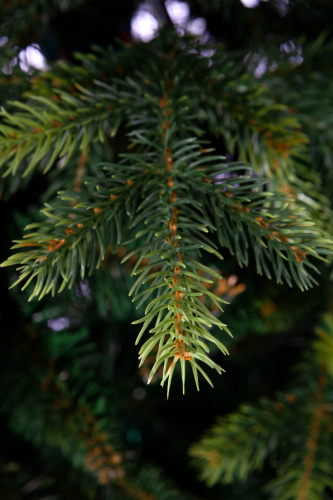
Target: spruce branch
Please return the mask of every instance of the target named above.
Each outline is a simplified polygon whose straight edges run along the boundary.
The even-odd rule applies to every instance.
[[[130,293],[138,307],[146,303],[145,316],[134,323],[143,323],[136,342],[148,331],[149,336],[140,349],[141,365],[156,346],[156,361],[150,373],[149,382],[159,367],[163,366],[162,386],[167,381],[168,393],[175,368],[179,361],[184,392],[187,363],[191,365],[198,389],[198,371],[211,383],[198,361],[222,373],[222,368],[209,357],[209,343],[213,342],[226,355],[227,349],[209,330],[213,325],[229,333],[227,326],[212,314],[202,301],[205,296],[221,309],[223,301],[210,292],[203,284],[211,282],[208,276],[220,277],[201,263],[202,253],[206,252],[222,258],[212,236],[216,233],[219,244],[235,255],[240,265],[247,265],[252,252],[255,256],[257,270],[270,278],[274,274],[278,282],[296,283],[303,291],[316,283],[309,271],[317,271],[312,259],[324,260],[332,249],[332,243],[310,220],[307,213],[288,203],[286,196],[266,191],[265,179],[251,175],[251,168],[239,162],[229,162],[203,141],[202,121],[218,115],[216,109],[219,91],[202,115],[205,98],[198,90],[216,69],[211,70],[204,58],[182,48],[178,43],[160,48],[161,39],[141,49],[140,60],[148,52],[156,55],[155,60],[140,72],[129,70],[122,79],[114,67],[106,81],[94,79],[88,89],[78,82],[73,83],[74,92],[68,90],[69,79],[55,91],[60,101],[52,99],[53,87],[44,86],[44,96],[29,95],[36,104],[16,103],[24,111],[11,114],[4,112],[8,125],[1,125],[4,162],[11,159],[6,173],[15,173],[24,157],[29,157],[27,173],[46,158],[46,171],[60,155],[67,161],[77,150],[86,151],[91,141],[104,139],[106,132],[116,133],[121,121],[128,124],[129,152],[118,155],[117,162],[100,164],[101,176],[86,178],[87,192],[61,192],[59,202],[47,204],[44,210],[47,221],[28,226],[35,231],[16,243],[13,249],[31,247],[29,251],[13,254],[2,266],[19,265],[20,276],[15,284],[24,281],[24,287],[34,280],[35,286],[30,298],[72,286],[77,276],[100,266],[108,247],[113,251],[124,241],[128,226],[137,233],[131,241],[134,247],[123,261],[140,252],[132,273],[136,278]],[[278,134],[288,125],[287,134],[295,134],[295,144],[304,143],[296,122],[282,114],[275,125]],[[263,106],[267,115],[276,107],[285,113],[285,108],[270,101],[265,105],[259,94],[257,107]],[[227,110],[224,116],[230,126],[230,132],[243,143],[242,134],[233,129]],[[73,77],[80,71],[66,66],[64,71]],[[230,83],[230,87],[236,96],[244,91]],[[256,93],[251,91],[246,99],[257,101]],[[126,62],[129,48],[118,57]],[[91,57],[86,64],[96,66],[96,58]],[[54,148],[51,158],[47,157],[50,144]],[[54,121],[58,113],[61,119],[55,126]],[[222,58],[221,69],[227,62]],[[118,56],[112,54],[113,64]]]
[[[255,471],[260,471],[268,460],[272,462],[276,471],[276,478],[267,485],[266,490],[274,498],[284,500],[315,500],[323,497],[325,489],[333,490],[333,484],[330,464],[332,460],[332,390],[333,378],[326,368],[332,364],[327,350],[323,358],[323,342],[332,344],[332,317],[326,317],[323,326],[315,331],[321,339],[315,341],[311,350],[306,355],[307,360],[300,365],[298,377],[290,387],[288,392],[278,394],[274,400],[262,399],[256,404],[242,405],[237,412],[220,419],[190,451],[195,466],[199,469],[201,478],[211,485],[220,481],[225,484],[246,480]]]
[[[47,172],[61,157],[63,169],[71,157],[79,151],[86,153],[91,143],[97,139],[104,143],[105,137],[104,123],[107,118],[112,123],[110,107],[106,106],[102,111],[100,106],[87,107],[85,95],[81,95],[81,99],[61,92],[59,97],[60,103],[55,103],[52,99],[41,96],[30,96],[31,103],[27,104],[16,101],[11,104],[23,112],[9,113],[3,109],[1,113],[4,119],[4,123],[0,125],[0,132],[2,136],[0,144],[0,153],[3,157],[0,166],[4,166],[8,163],[4,176],[16,174],[22,161],[27,160],[22,177],[26,176],[38,165],[43,165],[43,173]]]
[[[62,348],[65,338],[61,338],[59,350],[59,338],[49,338],[43,346],[42,332],[33,329],[35,325],[29,324],[28,328],[34,339],[32,343],[26,344],[26,332],[15,332],[15,340],[11,339],[10,350],[15,350],[15,356],[9,361],[8,352],[1,358],[2,364],[7,369],[3,372],[6,383],[1,386],[1,395],[4,403],[1,407],[1,417],[10,415],[10,427],[15,435],[19,436],[38,449],[43,449],[47,456],[56,450],[66,465],[81,470],[81,481],[84,474],[94,476],[96,481],[101,484],[107,484],[125,476],[125,461],[117,433],[113,430],[118,426],[114,409],[108,411],[108,419],[102,419],[98,408],[101,400],[110,398],[110,392],[103,390],[91,392],[91,386],[97,383],[93,380],[92,360],[102,359],[92,341],[87,329],[83,328],[79,331],[67,333],[67,338],[71,347],[69,356]],[[59,372],[65,361],[66,369],[71,375],[69,383],[60,379]],[[31,367],[28,376],[26,370],[27,366]],[[75,375],[74,366],[80,367]],[[53,359],[52,363],[48,362],[51,355]],[[89,360],[87,371],[87,356]]]
[[[35,279],[35,287],[29,300],[38,295],[40,299],[47,293],[61,292],[67,285],[70,289],[79,275],[83,279],[88,268],[90,274],[99,267],[106,253],[108,246],[115,253],[126,231],[128,217],[124,214],[123,207],[127,207],[130,200],[128,193],[130,185],[126,182],[122,188],[117,184],[108,195],[98,193],[93,197],[81,192],[69,192],[61,194],[61,201],[54,204],[47,204],[43,212],[48,218],[46,222],[29,224],[26,229],[35,231],[25,235],[25,240],[17,240],[13,248],[27,248],[27,251],[12,255],[3,265],[13,265],[22,264],[19,268],[21,275],[13,286],[25,279],[25,283],[22,289],[26,288],[31,281]],[[59,279],[62,283],[58,288]]]
[[[295,71],[292,54],[285,60],[272,48],[267,48],[266,61],[267,69],[260,78],[251,69],[251,55],[237,54],[227,55],[217,46],[212,57],[214,70],[209,81],[209,93],[202,92],[200,100],[201,106],[199,116],[208,124],[212,134],[223,139],[229,151],[233,153],[237,150],[239,159],[250,164],[256,171],[263,172],[269,181],[271,191],[284,191],[289,199],[299,205],[303,205],[311,217],[320,223],[325,230],[329,232],[332,218],[328,187],[332,183],[322,184],[323,174],[329,176],[331,156],[328,146],[331,142],[330,94],[331,79],[326,72],[321,71],[320,64],[323,49],[322,42],[305,48],[306,62]],[[318,73],[309,70],[308,63],[318,66]],[[270,65],[277,65],[276,60],[280,60],[277,71],[269,70]],[[314,84],[308,85],[309,73]],[[328,173],[321,172],[324,164]],[[317,90],[324,87],[323,93]]]

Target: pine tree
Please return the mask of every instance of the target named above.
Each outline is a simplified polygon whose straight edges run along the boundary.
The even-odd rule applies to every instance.
[[[10,254],[3,257],[11,289],[3,306],[3,360],[2,418],[9,435],[2,451],[2,487],[6,498],[33,493],[37,499],[50,494],[58,498],[97,498],[188,499],[195,493],[209,498],[276,498],[280,500],[309,500],[332,498],[332,318],[330,314],[332,233],[332,70],[328,62],[333,51],[326,1],[307,10],[300,4],[269,3],[251,11],[237,2],[188,2],[193,17],[204,16],[208,25],[204,37],[190,35],[190,22],[181,28],[170,17],[170,3],[154,2],[149,8],[163,26],[149,43],[116,40],[90,32],[92,47],[81,46],[66,60],[48,61],[48,70],[23,73],[18,64],[18,51],[35,36],[47,54],[50,44],[46,29],[56,30],[77,15],[77,21],[104,6],[113,16],[114,29],[134,10],[131,1],[115,8],[87,2],[54,2],[51,9],[36,1],[27,6],[5,3],[1,20],[4,32],[1,123],[0,128],[1,187],[6,235],[15,242]],[[189,452],[201,477],[212,489],[193,485],[193,470],[175,463],[219,413],[224,415]],[[33,462],[12,458],[12,441],[33,455]],[[161,473],[159,467],[169,473],[190,494],[180,493]],[[231,15],[232,25],[248,28],[222,31],[217,16],[223,25]],[[208,408],[205,422],[199,423],[196,419],[199,406]],[[155,411],[159,408],[173,416],[172,427]],[[135,366],[134,338],[139,350],[139,372]],[[155,384],[167,385],[168,402]],[[156,439],[163,447],[163,457],[156,458]],[[29,16],[41,22],[33,31],[27,20]],[[262,360],[261,347],[266,348],[271,359]],[[213,390],[200,385],[202,379],[215,386]],[[186,396],[180,401],[178,379]],[[290,384],[292,365],[298,374]],[[245,387],[240,389],[237,379],[245,379]],[[258,379],[251,387],[251,372]],[[227,376],[215,377],[227,368]],[[298,21],[305,16],[301,31]],[[313,29],[305,36],[308,23]]]

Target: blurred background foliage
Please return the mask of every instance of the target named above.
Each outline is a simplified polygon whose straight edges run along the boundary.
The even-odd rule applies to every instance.
[[[263,460],[272,452],[264,440],[263,457],[257,469],[250,470],[250,459],[245,460],[245,475],[223,469],[225,435],[193,446],[215,421],[217,416],[236,415],[241,404],[249,404],[248,414],[259,412],[258,399],[280,403],[293,385],[296,366],[299,373],[296,385],[311,422],[313,398],[318,388],[312,386],[321,369],[326,373],[325,404],[332,405],[332,320],[329,315],[316,336],[324,314],[333,314],[331,268],[322,264],[319,286],[305,293],[258,276],[253,265],[241,270],[230,256],[221,263],[211,259],[210,265],[222,274],[223,280],[211,286],[212,291],[229,302],[223,318],[235,336],[226,342],[231,355],[225,360],[226,373],[221,378],[213,374],[214,389],[204,385],[197,393],[193,381],[189,381],[185,398],[181,394],[180,382],[175,384],[168,401],[158,382],[146,385],[151,359],[137,369],[137,351],[133,347],[137,328],[130,323],[139,317],[127,295],[131,286],[128,263],[120,267],[124,251],[121,247],[117,255],[108,255],[99,271],[54,298],[28,302],[28,293],[7,289],[13,281],[13,272],[1,272],[0,420],[2,425],[0,452],[0,496],[2,500],[124,499],[161,500],[213,499],[218,500],[258,500],[268,498],[303,500],[333,498],[332,485],[321,477],[311,476],[322,485],[321,496],[309,489],[304,493],[299,484],[290,488],[290,496],[274,480],[287,468],[284,474],[296,469],[295,463],[283,459],[293,452],[299,465],[304,464],[311,428],[302,412],[299,417],[304,424],[299,443],[288,445],[286,437],[299,423],[286,418],[277,419],[285,434],[277,435],[272,461]],[[331,229],[333,116],[332,99],[333,10],[329,0],[276,0],[245,2],[238,0],[139,1],[73,0],[2,0],[0,15],[0,103],[10,109],[9,100],[18,99],[47,65],[59,60],[72,61],[74,51],[87,52],[93,44],[103,47],[148,42],[166,24],[174,23],[180,37],[187,31],[201,37],[204,42],[224,44],[226,50],[245,55],[263,82],[269,61],[281,59],[281,68],[273,68],[276,94],[281,102],[294,109],[303,131],[311,139],[307,152],[313,167],[311,177],[305,180],[310,191],[318,184],[317,206],[311,208],[319,223]],[[1,179],[1,261],[8,257],[11,244],[27,224],[39,217],[38,207],[55,193],[64,180],[78,176],[78,165],[73,160],[64,171],[54,170],[47,179],[41,173],[26,177],[19,185],[11,178]],[[331,406],[325,414],[321,437],[325,444],[321,461],[326,463],[327,476],[333,477],[333,460],[326,446],[332,448]],[[281,190],[297,189],[297,174],[291,180],[286,169],[281,173]],[[109,142],[110,159],[127,146],[121,135]],[[99,152],[97,147],[84,167],[87,175],[92,174]],[[226,418],[219,427],[234,432],[235,417]],[[301,177],[304,158],[301,153],[293,158]],[[283,58],[295,58],[293,68],[283,72]],[[245,439],[249,447],[258,437],[250,428]],[[209,130],[207,136],[219,150],[225,148]],[[228,153],[236,160],[242,157],[237,142],[238,129],[235,150]],[[288,88],[288,92],[280,92],[279,77]],[[194,466],[187,452],[192,445],[191,452],[197,462]],[[213,449],[222,460],[210,460]],[[252,134],[251,124],[244,124],[245,132]],[[262,428],[274,417],[266,416]],[[210,487],[199,478],[210,478]],[[223,480],[229,472],[234,480]],[[235,469],[242,463],[236,460]]]

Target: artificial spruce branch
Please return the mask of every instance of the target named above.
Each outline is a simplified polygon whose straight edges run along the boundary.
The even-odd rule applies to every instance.
[[[200,301],[207,296],[220,310],[222,301],[204,286],[219,275],[201,262],[206,252],[222,259],[218,244],[231,252],[242,266],[255,259],[258,272],[291,285],[295,282],[303,291],[316,282],[308,270],[317,272],[312,259],[323,259],[332,250],[332,244],[308,217],[309,211],[300,210],[295,202],[289,205],[287,196],[267,192],[266,179],[253,174],[251,167],[239,162],[230,162],[202,139],[204,128],[218,123],[217,131],[226,141],[239,139],[241,150],[249,152],[249,138],[235,127],[239,100],[254,100],[268,114],[278,108],[273,156],[257,157],[257,162],[274,162],[277,154],[285,158],[285,150],[277,147],[278,136],[288,124],[288,142],[303,148],[306,142],[295,121],[285,116],[287,110],[254,90],[254,82],[235,69],[227,81],[229,107],[224,103],[220,82],[210,96],[200,90],[206,82],[228,67],[228,60],[218,51],[212,69],[200,51],[184,49],[180,43],[170,43],[167,34],[148,45],[135,48],[143,65],[141,72],[134,71],[128,63],[132,55],[130,47],[117,53],[100,53],[102,71],[97,69],[97,56],[84,57],[82,72],[76,66],[62,65],[59,70],[60,84],[55,78],[56,68],[45,77],[46,84],[37,82],[42,95],[28,94],[28,102],[15,104],[20,111],[9,114],[3,110],[4,124],[0,126],[2,159],[6,175],[16,175],[25,163],[25,173],[29,173],[40,164],[46,173],[54,164],[64,168],[73,155],[86,152],[90,144],[98,141],[108,150],[108,137],[117,134],[121,123],[127,123],[128,152],[119,154],[113,161],[100,164],[98,175],[85,178],[86,190],[59,193],[57,201],[48,203],[44,211],[47,220],[28,226],[35,231],[16,243],[14,248],[27,249],[11,256],[2,266],[15,265],[20,272],[19,282],[23,281],[25,287],[34,282],[31,298],[60,290],[100,265],[110,247],[112,252],[130,236],[128,259],[135,253],[139,256],[132,273],[136,278],[130,293],[139,308],[145,303],[144,317],[134,323],[143,323],[136,340],[149,333],[140,350],[141,365],[153,349],[157,348],[156,361],[151,370],[149,382],[159,367],[163,366],[162,386],[167,380],[169,390],[174,371],[179,361],[184,392],[185,388],[186,365],[190,364],[197,387],[199,372],[211,383],[201,364],[221,372],[222,368],[209,357],[209,343],[213,343],[226,355],[227,349],[210,329],[213,325],[229,333],[228,328]],[[109,75],[105,73],[108,62],[112,63]],[[267,132],[270,125],[259,125]],[[94,78],[84,82],[90,73]],[[149,66],[144,59],[148,52]],[[249,83],[245,93],[244,80]],[[233,74],[237,83],[230,82]]]

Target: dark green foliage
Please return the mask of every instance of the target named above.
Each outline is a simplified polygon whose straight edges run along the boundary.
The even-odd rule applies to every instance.
[[[165,500],[209,499],[220,500],[328,500],[332,498],[332,323],[331,314],[332,204],[332,35],[329,2],[264,1],[254,10],[244,8],[239,0],[188,1],[191,17],[205,17],[209,32],[198,38],[173,27],[162,0],[145,6],[159,21],[159,33],[150,43],[128,42],[133,2],[65,1],[4,2],[0,16],[2,35],[10,39],[1,48],[1,88],[0,145],[2,242],[1,254],[3,282],[1,291],[0,418],[4,438],[0,448],[0,499]],[[17,58],[20,49],[37,41],[48,59],[47,71],[20,71]],[[198,392],[201,374],[212,386]],[[168,402],[158,385],[167,385]]]
[[[266,460],[271,459],[278,476],[266,488],[275,499],[288,500],[296,498],[314,500],[322,498],[326,488],[333,489],[331,469],[332,458],[332,417],[331,413],[333,389],[331,358],[328,354],[333,346],[332,327],[332,317],[327,317],[325,326],[317,332],[322,340],[317,340],[312,351],[307,354],[306,362],[298,367],[299,375],[286,393],[277,395],[275,400],[264,399],[255,405],[243,405],[237,412],[219,420],[200,442],[193,446],[190,452],[195,464],[201,471],[201,477],[210,485],[220,481],[227,484],[236,481],[245,481],[252,472],[262,469]]]
[[[296,283],[302,290],[309,288],[315,281],[306,268],[317,270],[307,256],[319,257],[329,252],[331,243],[320,234],[306,214],[295,207],[288,208],[287,197],[266,192],[264,178],[251,178],[249,169],[238,163],[228,163],[197,138],[204,132],[198,127],[196,117],[205,112],[209,124],[217,112],[221,92],[218,85],[208,100],[200,92],[199,81],[209,81],[217,72],[222,75],[228,61],[216,50],[211,72],[205,58],[190,54],[175,43],[169,45],[167,32],[160,40],[142,48],[141,61],[149,49],[156,62],[138,72],[130,70],[125,79],[109,76],[108,83],[94,79],[88,90],[73,79],[80,68],[61,65],[72,92],[42,88],[43,96],[30,95],[33,104],[13,103],[24,111],[12,114],[2,111],[6,124],[0,128],[3,138],[3,162],[8,164],[4,175],[17,175],[17,170],[24,157],[28,159],[24,176],[45,160],[44,174],[48,171],[59,157],[63,169],[73,154],[86,155],[92,141],[106,142],[106,134],[115,135],[122,121],[127,123],[130,146],[136,152],[122,154],[118,163],[104,164],[100,178],[86,177],[87,191],[60,192],[61,203],[47,203],[44,212],[49,221],[29,225],[25,240],[18,241],[14,248],[27,247],[27,251],[12,255],[4,265],[18,265],[25,288],[33,280],[35,285],[30,298],[72,287],[79,274],[84,279],[86,267],[91,272],[100,266],[108,248],[113,252],[126,240],[127,225],[134,229],[144,223],[148,227],[135,234],[143,243],[126,257],[140,253],[132,274],[139,275],[130,292],[140,305],[153,298],[146,308],[137,342],[149,327],[152,334],[140,350],[141,365],[157,344],[157,355],[148,382],[163,363],[162,386],[168,378],[168,392],[176,362],[180,360],[184,392],[186,360],[190,362],[198,389],[198,370],[211,383],[198,361],[221,372],[221,367],[208,356],[207,341],[213,342],[226,354],[226,347],[206,330],[213,325],[228,330],[198,299],[207,294],[219,308],[220,299],[204,289],[203,283],[211,281],[198,273],[210,271],[199,262],[197,255],[204,251],[221,257],[211,239],[201,233],[217,233],[219,244],[235,254],[240,265],[249,264],[248,248],[255,254],[257,270],[271,278],[273,272],[278,282]],[[238,80],[224,86],[231,104],[239,94],[244,95],[267,115],[272,109],[263,103],[261,92],[254,90],[251,78],[237,68]],[[132,47],[119,54],[112,52],[88,56],[83,73],[89,73],[101,59],[117,67],[131,57]],[[297,143],[307,141],[297,130],[297,121],[282,114],[275,125],[272,145],[276,145],[282,130],[288,125]],[[227,111],[223,120],[229,124],[228,134],[235,134]],[[248,149],[249,143],[239,130],[238,139]],[[49,78],[62,81],[55,68]],[[270,124],[260,125],[266,135]],[[293,144],[293,139],[288,136],[284,139]],[[228,139],[224,126],[221,133]],[[148,263],[139,267],[144,258]]]

